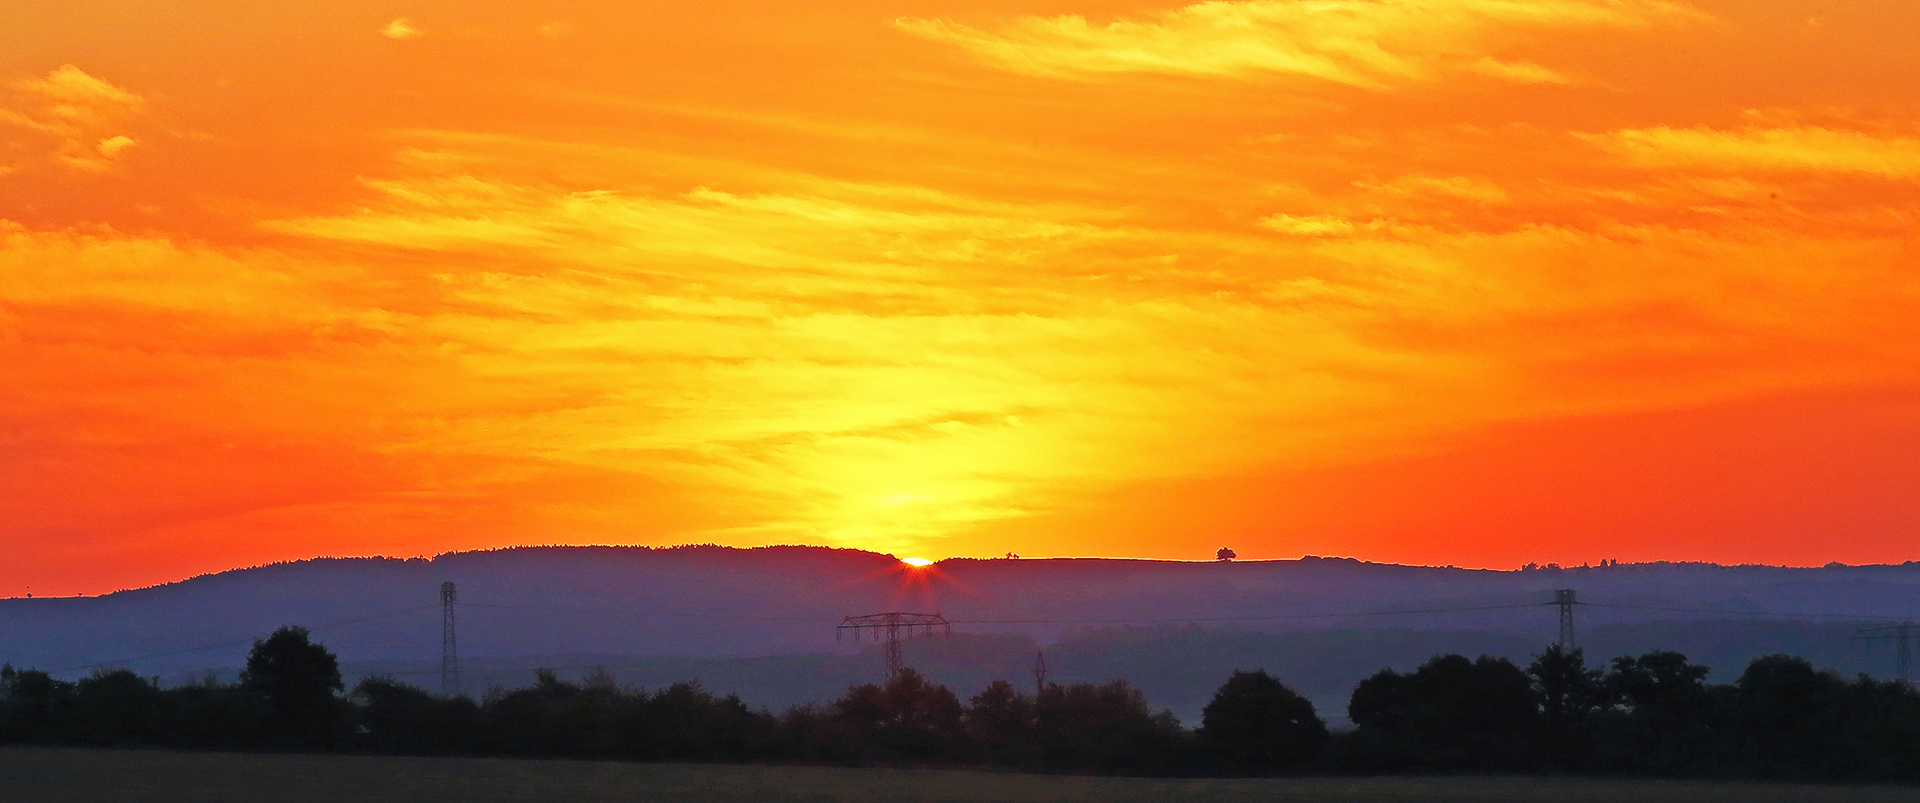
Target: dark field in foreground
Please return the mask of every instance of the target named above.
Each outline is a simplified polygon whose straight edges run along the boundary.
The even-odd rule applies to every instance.
[[[138,801],[309,803],[323,801],[460,801],[467,803],[535,801],[629,801],[871,803],[889,801],[1045,803],[1159,801],[1326,801],[1348,803],[1415,801],[1627,801],[1641,803],[1693,801],[1834,803],[1920,800],[1920,787],[1834,786],[1524,778],[1220,779],[1176,780],[1034,775],[946,770],[907,770],[301,755],[269,755],[0,747],[0,801]]]

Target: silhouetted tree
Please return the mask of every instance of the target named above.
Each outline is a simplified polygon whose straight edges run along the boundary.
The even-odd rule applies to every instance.
[[[778,727],[782,740],[782,755],[791,758],[842,765],[856,765],[866,760],[867,747],[854,739],[837,716],[833,707],[809,703],[793,707],[778,716]]]
[[[264,741],[265,704],[256,696],[234,685],[220,683],[210,674],[200,682],[163,690],[169,720],[165,744],[175,747],[220,748],[255,747]]]
[[[323,646],[312,642],[306,627],[284,626],[265,639],[255,641],[240,679],[241,687],[265,704],[269,736],[276,742],[315,746],[329,743],[341,735],[345,712],[334,693],[345,690],[337,658]]]
[[[1182,732],[1177,721],[1169,712],[1152,713],[1142,693],[1121,679],[1107,684],[1047,684],[1036,700],[1036,732],[1045,764],[1058,768],[1144,771],[1175,762]]]
[[[0,708],[0,738],[19,741],[46,742],[56,741],[67,738],[75,695],[74,684],[54,679],[46,672],[35,670],[16,671],[8,685],[4,706]]]
[[[629,725],[640,733],[637,758],[691,761],[738,761],[767,756],[775,749],[774,719],[769,715],[751,710],[736,696],[717,697],[692,681],[673,684],[640,701],[635,717]]]
[[[1411,708],[1414,701],[1408,696],[1408,678],[1391,669],[1383,669],[1358,683],[1348,705],[1349,719],[1359,727],[1391,732],[1405,731],[1412,721]]]
[[[1348,717],[1357,727],[1333,739],[1328,753],[1334,767],[1345,772],[1362,773],[1404,771],[1414,766],[1416,747],[1411,727],[1413,702],[1407,691],[1408,677],[1390,669],[1382,669],[1357,683],[1347,706]]]
[[[1801,777],[1832,776],[1837,768],[1835,750],[1845,729],[1843,694],[1845,682],[1832,672],[1820,672],[1802,658],[1784,655],[1771,655],[1754,659],[1736,683],[1740,693],[1739,722],[1743,752],[1754,770],[1762,776]]]
[[[1683,653],[1655,650],[1638,657],[1622,656],[1614,659],[1605,682],[1612,702],[1620,708],[1619,714],[1606,723],[1593,746],[1592,763],[1602,768],[1675,774],[1724,765],[1728,760],[1722,732],[1727,724],[1719,721],[1726,706],[1715,701],[1732,693],[1730,689],[1717,694],[1706,682],[1710,668],[1690,662]]]
[[[1306,767],[1317,759],[1327,740],[1328,730],[1310,702],[1263,671],[1248,672],[1236,671],[1217,691],[1202,713],[1201,743],[1211,750],[1242,766],[1258,770]]]
[[[1603,671],[1586,668],[1582,649],[1566,651],[1560,643],[1551,645],[1531,663],[1527,669],[1544,722],[1550,726],[1561,726],[1583,720],[1607,705],[1609,698]]]
[[[369,678],[341,701],[337,660],[299,628],[284,628],[255,644],[240,685],[213,679],[166,689],[127,670],[101,671],[76,684],[0,665],[0,741],[219,748],[351,746],[382,753],[477,753],[701,761],[765,760],[959,762],[1136,773],[1303,767],[1318,751],[1341,769],[1360,771],[1515,771],[1545,766],[1539,759],[1552,756],[1562,768],[1668,775],[1728,775],[1870,781],[1920,781],[1920,693],[1902,683],[1843,678],[1788,655],[1755,659],[1734,685],[1708,685],[1708,670],[1671,651],[1616,658],[1603,679],[1585,666],[1581,652],[1548,648],[1524,672],[1502,658],[1438,655],[1409,674],[1383,670],[1357,684],[1347,710],[1357,729],[1329,738],[1310,704],[1263,672],[1235,672],[1206,707],[1197,740],[1166,712],[1153,714],[1142,694],[1126,683],[1049,685],[1032,699],[997,680],[963,707],[950,691],[909,670],[884,685],[855,686],[833,706],[799,706],[779,718],[685,682],[651,693],[618,686],[609,670],[578,686],[543,668],[528,689],[490,691],[483,702],[443,698],[388,679]]]
[[[474,702],[466,697],[442,698],[415,687],[386,678],[369,677],[358,683],[349,697],[357,706],[356,746],[385,753],[425,754],[444,754],[472,749],[474,732],[478,725],[479,711]]]
[[[1920,692],[1904,682],[1874,680],[1864,674],[1842,688],[1839,703],[1846,730],[1832,749],[1835,759],[1830,769],[1834,776],[1861,780],[1910,781],[1920,779]]]
[[[535,684],[531,687],[489,695],[484,704],[485,731],[490,749],[511,754],[547,756],[605,756],[613,741],[605,721],[601,700],[578,685],[561,680],[553,670],[542,667],[535,672]]]
[[[1528,666],[1527,673],[1531,679],[1547,742],[1544,746],[1550,751],[1555,762],[1563,768],[1575,768],[1582,765],[1590,752],[1592,716],[1608,706],[1609,698],[1603,671],[1587,669],[1581,649],[1566,651],[1560,643],[1551,645]]]
[[[1038,747],[1035,734],[1036,719],[1034,700],[1018,693],[1013,685],[1003,680],[995,680],[979,694],[972,698],[963,718],[964,727],[969,737],[981,750],[986,759],[995,763],[1019,765],[1032,762],[1037,756]]]
[[[1386,669],[1359,683],[1349,704],[1349,715],[1357,727],[1353,739],[1343,740],[1337,761],[1350,769],[1509,770],[1528,767],[1535,751],[1530,740],[1538,717],[1529,676],[1506,659],[1482,655],[1476,662],[1459,655],[1439,655],[1406,676]]]
[[[868,684],[849,688],[848,695],[834,705],[835,714],[848,728],[852,736],[875,750],[880,757],[894,759],[930,760],[952,751],[961,735],[962,709],[956,696],[946,687],[930,683],[910,667],[895,675],[884,687]]]
[[[1233,560],[1238,556],[1231,548],[1223,547],[1216,551],[1216,559],[1221,562],[1229,562]]]
[[[162,692],[153,684],[128,670],[97,671],[76,685],[72,738],[91,744],[126,745],[161,743],[165,729],[165,715]]]

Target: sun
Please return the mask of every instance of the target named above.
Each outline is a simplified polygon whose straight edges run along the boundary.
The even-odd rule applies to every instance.
[[[910,566],[918,568],[932,565],[935,561],[923,558],[901,558],[901,562]]]

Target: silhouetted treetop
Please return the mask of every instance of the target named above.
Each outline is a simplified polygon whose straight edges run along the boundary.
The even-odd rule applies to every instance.
[[[1210,748],[1241,765],[1260,769],[1305,767],[1316,761],[1328,737],[1327,729],[1310,702],[1262,670],[1253,672],[1237,671],[1223,684],[1203,710],[1200,739]]]
[[[240,678],[240,687],[264,704],[269,718],[269,730],[277,740],[311,744],[324,741],[343,724],[344,713],[333,693],[345,690],[336,655],[310,640],[306,627],[284,626],[266,638],[255,642]]]

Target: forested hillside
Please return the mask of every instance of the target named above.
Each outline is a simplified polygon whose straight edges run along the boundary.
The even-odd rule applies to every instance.
[[[875,642],[835,642],[834,627],[844,616],[892,610],[940,612],[955,623],[952,639],[915,639],[905,649],[929,677],[967,689],[994,677],[1025,678],[1041,649],[1055,678],[1084,683],[1127,677],[1163,705],[1191,719],[1223,674],[1237,668],[1272,667],[1333,715],[1357,678],[1385,666],[1407,671],[1439,651],[1500,655],[1522,663],[1555,636],[1554,588],[1576,588],[1581,643],[1597,657],[1681,649],[1722,677],[1760,655],[1790,652],[1839,671],[1887,676],[1895,665],[1887,643],[1852,640],[1855,629],[1896,623],[1920,607],[1920,565],[1802,569],[1663,564],[1499,571],[1381,565],[1341,559],[1185,563],[1125,560],[954,560],[916,571],[883,554],[807,547],[659,549],[604,547],[515,549],[415,559],[316,560],[239,570],[94,598],[0,600],[0,658],[74,680],[100,668],[124,667],[168,685],[199,681],[210,670],[231,680],[251,639],[284,623],[306,623],[338,653],[350,677],[383,674],[437,688],[441,641],[440,582],[456,582],[459,653],[468,690],[526,685],[542,665],[576,679],[603,667],[627,683],[652,688],[689,677],[757,706],[778,707],[827,700],[881,670]]]

